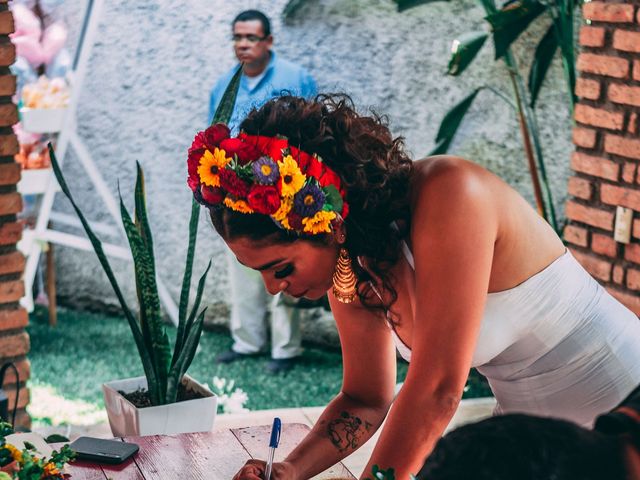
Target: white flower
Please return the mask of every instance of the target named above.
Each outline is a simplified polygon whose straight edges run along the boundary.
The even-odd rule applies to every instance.
[[[248,400],[248,396],[241,388],[235,388],[235,381],[233,380],[227,381],[225,378],[213,377],[213,391],[218,395],[218,413],[244,413],[250,411],[243,406]]]

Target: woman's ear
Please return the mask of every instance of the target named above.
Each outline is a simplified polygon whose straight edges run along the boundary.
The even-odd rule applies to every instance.
[[[338,219],[332,223],[332,227],[333,235],[334,239],[337,244],[342,245],[346,242],[346,230],[344,222],[342,219]]]

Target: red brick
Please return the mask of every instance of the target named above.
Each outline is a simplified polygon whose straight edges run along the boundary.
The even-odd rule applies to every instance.
[[[12,193],[4,194],[0,195],[0,215],[6,215],[15,214],[21,212],[22,208],[22,196],[18,193],[14,192]]]
[[[620,130],[623,128],[624,120],[624,112],[614,112],[578,103],[575,107],[575,111],[574,114],[575,120],[581,123],[609,129],[616,130]]]
[[[8,66],[12,65],[15,61],[16,55],[16,51],[15,46],[11,43],[4,44],[0,44],[0,66]]]
[[[572,135],[574,144],[581,147],[587,148],[591,148],[595,147],[597,139],[597,132],[592,129],[578,127],[574,127]]]
[[[637,315],[640,315],[640,297],[636,294],[632,294],[626,293],[616,289],[608,288],[607,287],[607,291],[614,297],[628,308]]]
[[[0,224],[0,245],[9,245],[17,243],[21,239],[23,227],[21,223],[15,222],[7,223]]]
[[[640,211],[640,190],[635,190],[619,186],[603,183],[600,187],[600,196],[603,203],[611,205],[618,205],[630,208],[636,211]]]
[[[640,106],[640,87],[636,87],[612,83],[608,89],[608,98],[612,101],[616,103],[636,106]]]
[[[634,8],[633,4],[619,3],[589,2],[584,4],[583,5],[583,17],[588,20],[615,23],[634,23]]]
[[[571,160],[571,168],[576,171],[603,178],[614,181],[618,181],[620,170],[620,166],[616,163],[610,160],[604,158],[587,155],[580,152],[573,152]]]
[[[613,273],[612,276],[613,282],[620,285],[623,284],[624,280],[624,269],[623,267],[619,265],[615,265],[613,269]]]
[[[25,359],[15,362],[14,363],[18,372],[20,383],[24,382],[30,378],[30,363],[25,357]],[[14,370],[11,368],[6,371],[3,386],[11,385],[16,383],[16,376]],[[13,405],[10,406],[13,407]]]
[[[6,11],[0,12],[0,34],[7,35],[15,31],[15,27],[11,11]]]
[[[17,84],[15,75],[0,75],[0,96],[12,96],[16,91]]]
[[[28,322],[28,315],[25,309],[20,307],[21,308],[0,309],[0,330],[10,330],[27,327]]]
[[[637,168],[637,164],[633,162],[626,162],[623,167],[623,171],[622,176],[623,181],[627,183],[633,183],[635,179]]]
[[[600,95],[601,87],[600,82],[596,80],[579,77],[576,82],[575,92],[577,96],[581,98],[585,98],[593,100],[597,100]]]
[[[10,281],[0,282],[0,303],[10,303],[19,301],[24,295],[25,291],[24,282],[21,280]],[[0,352],[3,352],[2,348],[0,348]]]
[[[616,29],[613,36],[613,45],[615,49],[630,52],[640,52],[640,32],[627,31],[620,29]]]
[[[569,219],[606,230],[611,231],[613,227],[614,214],[611,212],[595,208],[582,205],[572,201],[568,201],[565,207],[566,215]]]
[[[587,200],[591,199],[593,189],[591,182],[585,179],[576,177],[570,177],[568,183],[568,193],[572,196]]]
[[[640,81],[640,60],[634,60],[633,65],[633,79],[637,81]]]
[[[0,164],[0,185],[14,185],[18,183],[21,177],[21,167],[18,163],[10,163]]]
[[[636,243],[630,243],[624,246],[624,257],[625,259],[635,263],[640,264],[640,244]]]
[[[28,405],[30,398],[30,393],[27,387],[23,386],[19,391],[18,405],[18,409],[24,408]],[[6,392],[8,399],[9,407],[10,411],[13,411],[13,407],[15,403],[15,388],[7,388]]]
[[[577,70],[617,78],[627,78],[630,68],[629,61],[625,59],[611,56],[586,53],[581,53],[578,58],[577,65]]]
[[[605,137],[605,142],[604,147],[606,152],[626,157],[640,160],[640,140],[625,138],[608,134]]]
[[[11,126],[18,122],[18,116],[17,107],[11,103],[6,104],[0,104],[0,127]]]
[[[22,273],[24,270],[25,262],[25,258],[23,254],[18,251],[13,251],[15,252],[8,253],[4,255],[0,255],[0,275],[5,274],[18,273]]]
[[[594,252],[611,257],[617,257],[617,245],[614,239],[608,236],[596,233],[593,233],[591,243],[591,248]]]
[[[0,135],[0,156],[13,156],[19,152],[19,145],[15,134],[11,134],[9,135]]]
[[[626,284],[629,289],[634,290],[640,290],[640,270],[632,269],[628,269],[627,273],[627,277]]]
[[[636,134],[638,131],[638,116],[636,112],[631,112],[627,129],[628,132],[632,134]]]
[[[612,264],[609,261],[603,260],[589,254],[571,250],[573,255],[583,267],[597,279],[607,282],[611,279]]]
[[[567,225],[564,230],[564,239],[568,242],[579,246],[586,247],[588,244],[588,232],[586,229],[572,225]]]
[[[30,348],[30,343],[28,334],[25,331],[11,335],[0,337],[0,352],[2,352],[4,358],[18,357],[27,354]]]
[[[605,40],[605,29],[601,27],[596,27],[584,25],[580,28],[579,39],[580,45],[588,47],[600,47],[604,46]]]

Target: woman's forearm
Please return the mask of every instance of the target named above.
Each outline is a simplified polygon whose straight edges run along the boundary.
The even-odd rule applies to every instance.
[[[377,430],[385,418],[389,405],[381,406],[369,406],[353,399],[344,393],[340,393],[329,403],[311,431],[300,444],[288,456],[285,461],[290,463],[296,468],[297,478],[307,479],[325,470],[338,462],[362,446]]]

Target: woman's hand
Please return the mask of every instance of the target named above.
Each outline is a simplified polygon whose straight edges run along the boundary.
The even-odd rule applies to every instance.
[[[252,459],[247,461],[245,465],[240,470],[233,478],[233,480],[264,480],[266,471],[266,462],[261,460],[256,460]],[[296,480],[297,478],[293,465],[288,462],[273,463],[271,478],[275,480]]]

